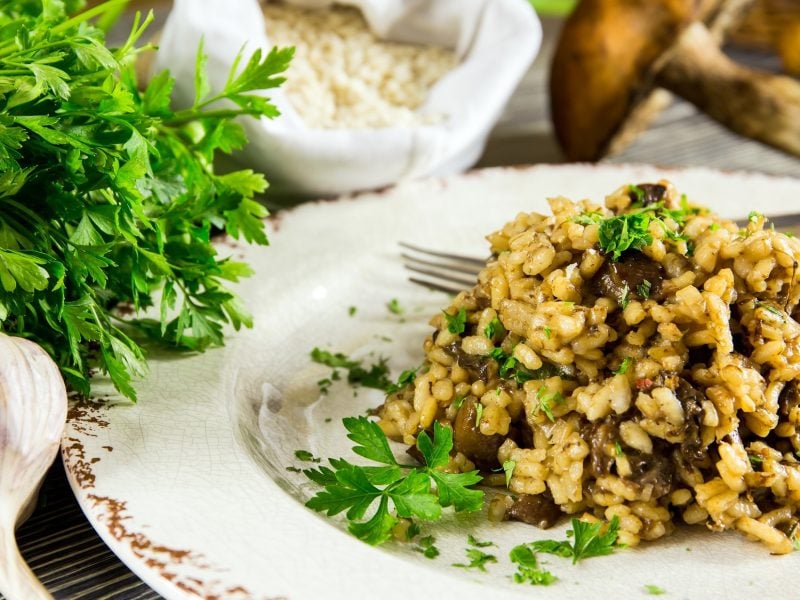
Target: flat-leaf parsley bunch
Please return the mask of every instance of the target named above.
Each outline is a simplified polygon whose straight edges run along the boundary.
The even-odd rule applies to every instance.
[[[144,91],[140,91],[134,69],[138,41],[152,18],[137,18],[126,42],[118,48],[107,48],[102,30],[92,22],[116,14],[126,0],[112,0],[80,14],[82,2],[75,0],[5,0],[0,7],[0,330],[37,341],[53,356],[72,389],[88,394],[90,369],[104,370],[122,394],[135,399],[130,376],[144,373],[145,361],[136,333],[194,351],[221,344],[224,324],[250,326],[250,317],[226,285],[252,273],[248,265],[218,256],[210,241],[212,227],[257,245],[268,243],[262,220],[267,211],[252,198],[267,186],[264,176],[245,169],[219,176],[213,169],[215,154],[235,151],[247,143],[244,131],[233,119],[241,115],[275,117],[279,112],[266,98],[253,92],[280,85],[293,49],[274,50],[264,56],[257,50],[246,63],[237,60],[222,91],[211,93],[201,46],[198,52],[193,106],[173,111],[170,100],[174,81],[166,71],[155,76]],[[160,320],[139,320],[123,317],[152,306],[160,289]]]

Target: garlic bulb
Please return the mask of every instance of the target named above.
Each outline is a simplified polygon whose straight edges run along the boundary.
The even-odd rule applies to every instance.
[[[45,598],[50,597],[20,556],[14,535],[15,526],[26,507],[34,498],[40,483],[57,453],[66,420],[67,398],[65,386],[57,366],[43,349],[29,340],[13,337],[0,333],[0,592],[11,600]]]

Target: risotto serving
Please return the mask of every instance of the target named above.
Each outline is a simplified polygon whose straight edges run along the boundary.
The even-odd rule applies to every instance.
[[[482,470],[485,483],[509,488],[490,502],[489,518],[519,520],[548,528],[563,514],[582,514],[589,519],[619,519],[619,540],[629,545],[670,534],[676,523],[705,524],[714,531],[734,529],[763,542],[775,553],[791,552],[800,508],[800,343],[798,267],[800,241],[770,229],[763,215],[752,213],[746,229],[686,202],[668,181],[620,188],[606,198],[606,207],[559,198],[549,200],[553,215],[522,214],[488,237],[492,254],[473,289],[458,294],[447,309],[430,320],[435,330],[424,342],[425,362],[414,380],[389,395],[379,410],[379,425],[388,436],[413,446],[419,432],[432,429],[434,420],[453,428],[454,453],[447,468],[454,471]]]

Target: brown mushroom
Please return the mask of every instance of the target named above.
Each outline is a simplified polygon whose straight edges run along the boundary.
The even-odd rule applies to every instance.
[[[647,118],[647,111],[653,108],[652,91],[660,86],[688,100],[730,129],[800,156],[800,83],[787,77],[759,72],[737,65],[725,56],[719,48],[720,39],[749,2],[745,0],[583,0],[565,23],[553,61],[551,75],[551,111],[557,137],[568,158],[576,160],[597,160],[610,151],[618,149]]]

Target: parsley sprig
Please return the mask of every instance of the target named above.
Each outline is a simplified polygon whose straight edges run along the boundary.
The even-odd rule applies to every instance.
[[[0,330],[37,341],[52,355],[72,389],[89,394],[89,372],[96,368],[106,373],[123,396],[136,398],[131,379],[147,370],[141,338],[150,338],[181,349],[200,350],[223,343],[224,326],[251,326],[251,317],[227,285],[253,273],[245,263],[220,255],[210,241],[214,228],[249,243],[267,244],[263,221],[267,211],[253,198],[268,186],[263,176],[246,169],[218,175],[213,168],[215,156],[240,150],[247,142],[244,130],[234,119],[239,116],[276,117],[279,111],[259,91],[279,86],[293,50],[256,51],[246,62],[240,54],[223,89],[210,93],[202,46],[197,53],[194,103],[175,112],[170,104],[174,81],[168,72],[159,73],[142,92],[134,69],[138,41],[153,18],[137,16],[127,40],[116,50],[106,47],[103,30],[93,23],[113,15],[125,2],[114,0],[72,16],[84,3],[78,0],[39,2],[7,0],[0,9]],[[155,304],[156,320],[134,318]]]
[[[589,523],[576,518],[571,519],[572,528],[566,534],[569,539],[565,541],[545,540],[536,541],[526,545],[533,553],[544,553],[551,554],[565,558],[571,558],[573,564],[583,559],[611,554],[616,549],[624,546],[617,542],[619,527],[619,518],[614,516],[603,533],[603,523]]]
[[[483,504],[483,492],[471,488],[482,479],[477,471],[462,473],[446,473],[440,469],[448,464],[453,445],[452,430],[435,421],[433,439],[424,431],[417,437],[417,447],[425,463],[418,468],[399,464],[392,453],[385,435],[378,425],[365,417],[350,417],[342,420],[349,437],[356,444],[353,448],[354,453],[379,464],[379,466],[362,466],[353,464],[344,459],[329,459],[330,467],[324,466],[303,471],[307,477],[325,488],[305,503],[309,508],[332,516],[346,511],[349,531],[358,538],[372,545],[382,544],[390,538],[392,529],[398,522],[398,517],[434,521],[441,517],[443,508],[452,506],[456,512],[479,510]]]

